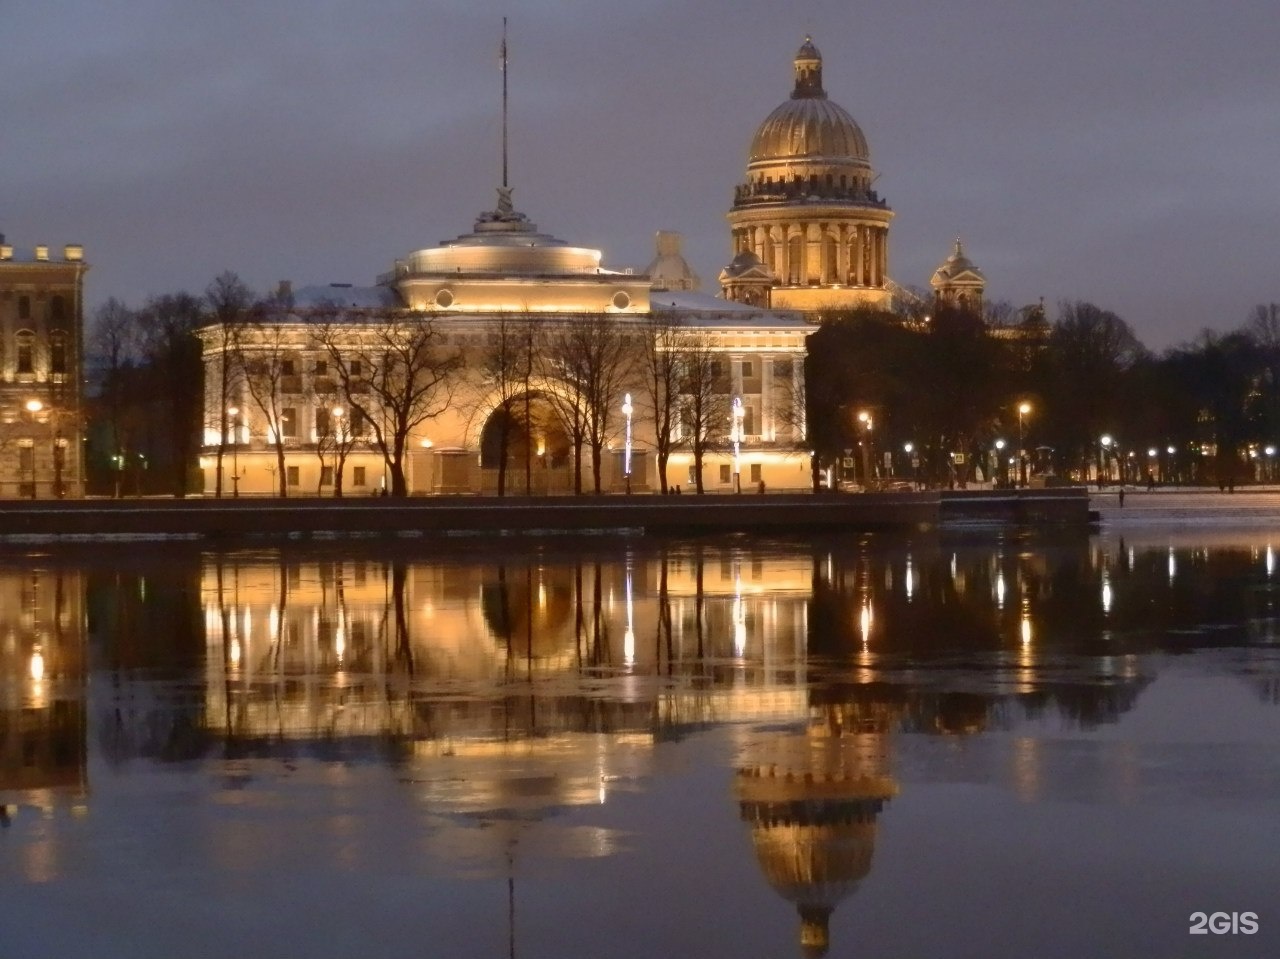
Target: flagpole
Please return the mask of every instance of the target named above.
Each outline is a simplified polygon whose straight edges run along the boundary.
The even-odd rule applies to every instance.
[[[508,66],[507,43],[507,18],[504,16],[501,52],[502,82],[502,184],[505,189],[508,185]]]

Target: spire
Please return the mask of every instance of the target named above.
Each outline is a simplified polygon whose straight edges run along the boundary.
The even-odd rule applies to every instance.
[[[507,18],[504,16],[502,39],[500,49],[500,59],[502,75],[502,188],[500,197],[504,192],[509,202],[510,193],[508,179],[508,58],[507,35]]]
[[[792,94],[792,99],[811,98],[826,99],[826,93],[822,86],[822,61],[821,54],[813,43],[811,38],[807,35],[795,58],[795,87]]]
[[[957,236],[955,241],[954,254],[957,257],[962,257],[963,253],[962,240],[960,236]]]
[[[502,143],[501,147],[502,181],[497,190],[498,197],[495,209],[481,214],[476,221],[476,231],[496,229],[510,231],[532,232],[535,228],[525,215],[515,210],[512,196],[513,190],[509,183],[508,154],[508,63],[507,20],[504,16],[500,55],[500,65],[502,76]]]

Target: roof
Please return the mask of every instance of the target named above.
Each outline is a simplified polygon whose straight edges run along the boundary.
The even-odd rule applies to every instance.
[[[702,293],[687,291],[654,291],[651,295],[651,310],[656,313],[675,313],[679,319],[691,325],[704,326],[748,328],[752,326],[778,328],[813,329],[798,312],[766,310]]]
[[[297,309],[312,309],[334,306],[357,309],[403,308],[404,304],[394,289],[384,286],[356,286],[351,284],[333,283],[326,285],[314,285],[303,287],[293,292],[293,306]]]

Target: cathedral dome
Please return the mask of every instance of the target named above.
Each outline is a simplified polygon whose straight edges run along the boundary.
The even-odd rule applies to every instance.
[[[749,168],[789,161],[815,161],[825,165],[869,167],[869,150],[865,136],[853,117],[843,108],[829,99],[822,85],[822,60],[819,51],[807,37],[795,58],[795,87],[790,98],[775,109],[758,128],[749,150]]]

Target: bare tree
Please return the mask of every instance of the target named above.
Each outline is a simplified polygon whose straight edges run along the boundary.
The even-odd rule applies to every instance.
[[[478,375],[474,380],[475,386],[471,405],[473,413],[485,412],[490,416],[497,432],[498,496],[505,496],[512,439],[524,431],[525,490],[530,491],[532,477],[531,442],[532,413],[530,409],[534,358],[537,340],[535,324],[528,315],[501,313],[487,327],[484,345],[475,354],[473,365]]]
[[[601,494],[603,477],[602,462],[604,449],[616,425],[615,411],[619,408],[633,367],[634,343],[615,316],[599,313],[565,323],[552,337],[548,347],[549,377],[562,387],[563,393],[557,405],[562,424],[575,442],[575,491],[581,493],[581,446],[583,442],[590,448],[594,493]]]
[[[173,495],[182,496],[187,492],[190,472],[194,465],[200,444],[202,411],[206,405],[200,340],[197,333],[207,318],[202,301],[186,292],[152,298],[137,315],[139,352],[146,368],[147,382],[141,386],[147,399],[147,423],[159,423],[159,430],[166,435],[162,447],[172,471],[170,479]]]
[[[95,313],[90,339],[90,349],[104,362],[103,381],[98,404],[103,413],[110,438],[112,474],[114,478],[114,497],[119,498],[121,494],[121,478],[127,446],[126,420],[128,373],[132,368],[137,354],[138,329],[136,314],[113,296],[99,307]]]
[[[574,464],[574,492],[579,495],[583,492],[582,473],[582,457],[587,438],[589,417],[590,387],[584,361],[570,326],[565,323],[547,333],[543,348],[538,351],[535,361],[535,366],[540,380],[548,386],[546,397],[572,447]]]
[[[210,323],[205,333],[218,355],[214,393],[218,408],[210,419],[216,426],[218,441],[216,456],[215,497],[223,496],[223,462],[226,450],[230,408],[244,379],[240,350],[242,335],[247,324],[254,298],[251,292],[235,273],[226,271],[214,279],[206,289],[205,298],[208,305]]]
[[[288,494],[288,478],[286,464],[286,442],[297,429],[297,407],[288,405],[287,397],[300,391],[300,361],[289,325],[291,305],[286,298],[273,297],[260,304],[253,310],[239,336],[238,352],[242,366],[243,383],[252,401],[267,423],[267,434],[276,455],[279,495],[284,499]]]
[[[407,496],[408,490],[405,468],[408,436],[416,427],[447,409],[464,357],[455,349],[446,346],[431,316],[404,310],[383,310],[335,315],[317,329],[318,341],[328,354],[354,421],[357,416],[371,431],[391,477],[391,495]]]
[[[668,464],[671,453],[676,443],[675,430],[679,417],[681,400],[680,386],[679,320],[672,314],[655,311],[646,323],[641,335],[640,346],[643,362],[644,385],[643,392],[647,414],[654,426],[658,481],[664,494],[668,489]]]
[[[729,428],[730,408],[728,373],[724,360],[705,337],[694,335],[682,337],[680,346],[681,384],[680,417],[683,441],[693,452],[696,492],[704,493],[703,465],[706,452],[723,444]]]

